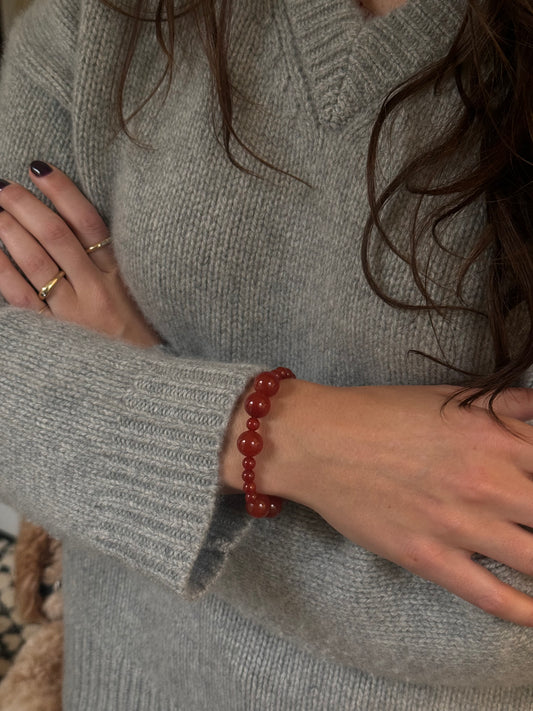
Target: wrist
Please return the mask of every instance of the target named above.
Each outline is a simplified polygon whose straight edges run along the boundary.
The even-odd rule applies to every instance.
[[[319,393],[324,387],[313,383],[296,379],[281,380],[278,393],[272,398],[271,407],[267,417],[262,418],[260,430],[264,445],[262,450],[256,459],[257,490],[262,493],[296,501],[302,501],[302,495],[311,464],[308,459],[310,449],[308,437],[316,435],[316,400]],[[236,444],[238,437],[246,428],[246,423],[249,416],[245,411],[243,405],[247,396],[255,390],[251,382],[236,404],[228,427],[221,459],[220,478],[224,493],[237,493],[242,491],[242,462],[243,456],[238,450]]]

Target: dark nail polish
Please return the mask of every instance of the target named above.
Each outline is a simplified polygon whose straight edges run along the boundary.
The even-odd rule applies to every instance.
[[[2,179],[0,179],[0,191],[2,190],[10,184],[9,182]]]
[[[46,163],[41,161],[33,161],[30,166],[30,169],[33,174],[38,177],[44,177],[48,175],[52,172],[52,168]]]

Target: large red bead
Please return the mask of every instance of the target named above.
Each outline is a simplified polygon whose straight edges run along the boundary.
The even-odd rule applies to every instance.
[[[254,379],[254,386],[257,391],[268,397],[275,395],[279,389],[279,379],[269,372],[262,372]]]
[[[255,500],[251,500],[246,502],[246,509],[249,515],[258,518],[263,518],[267,516],[269,512],[270,508],[270,497],[266,495],[256,494]]]
[[[253,418],[259,418],[267,415],[270,409],[270,401],[268,397],[258,392],[254,392],[246,398],[244,406],[246,412]]]
[[[263,447],[263,441],[261,436],[258,432],[250,431],[243,432],[238,438],[237,443],[238,450],[247,457],[251,457],[259,453]]]
[[[267,517],[271,518],[275,517],[280,514],[283,506],[283,499],[279,497],[270,495],[269,497],[270,501],[270,507],[268,512]]]

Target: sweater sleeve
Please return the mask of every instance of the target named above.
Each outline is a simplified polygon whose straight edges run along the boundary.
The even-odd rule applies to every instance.
[[[248,524],[239,497],[219,497],[218,470],[220,450],[235,401],[260,365],[211,362],[177,357],[166,345],[143,350],[68,323],[40,317],[35,313],[3,304],[0,310],[0,395],[2,406],[0,421],[0,498],[60,539],[69,538],[113,557],[191,598],[203,593],[221,570],[226,556]],[[30,185],[26,177],[28,162],[45,157],[76,178],[75,152],[71,144],[69,104],[75,53],[77,3],[72,0],[38,0],[13,31],[3,68],[0,90],[0,176]]]

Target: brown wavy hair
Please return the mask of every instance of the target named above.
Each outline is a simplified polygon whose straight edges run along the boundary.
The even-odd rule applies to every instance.
[[[432,239],[441,250],[437,232],[442,223],[482,199],[486,209],[486,225],[456,275],[456,295],[460,303],[470,267],[489,254],[486,287],[487,300],[486,317],[492,338],[494,354],[493,371],[486,373],[470,373],[428,354],[422,354],[463,374],[465,386],[475,390],[464,394],[461,403],[467,407],[480,397],[488,394],[491,413],[494,396],[516,383],[533,361],[533,94],[530,77],[533,66],[533,0],[465,0],[465,15],[447,55],[391,91],[379,111],[372,130],[367,165],[369,216],[362,239],[362,262],[365,275],[374,292],[393,307],[442,313],[460,308],[479,313],[470,306],[435,302],[427,289],[427,274],[419,268],[421,245]],[[149,0],[136,0],[132,11],[116,5],[110,0],[100,1],[130,18],[124,61],[117,88],[117,113],[121,129],[134,140],[128,123],[166,81],[167,94],[173,75],[176,20],[192,16],[211,69],[213,98],[217,100],[222,121],[222,143],[229,159],[240,171],[256,175],[236,160],[230,147],[230,138],[264,165],[301,181],[298,177],[277,168],[245,146],[233,128],[233,90],[228,69],[229,35],[232,10],[232,0],[193,0],[176,12],[173,0],[157,0],[156,13],[147,10]],[[376,176],[380,137],[386,124],[409,99],[424,92],[429,96],[450,81],[460,97],[461,110],[452,124],[432,144],[407,163],[384,189],[377,193]],[[157,84],[132,115],[124,115],[123,99],[142,24],[150,21],[167,64]],[[408,254],[403,254],[384,229],[381,214],[388,201],[402,188],[421,198],[440,195],[439,205],[428,218],[417,220],[415,216]],[[376,238],[410,264],[412,275],[424,303],[405,303],[384,291],[372,271],[371,246]],[[426,177],[474,150],[479,157],[474,165],[464,165],[463,172],[444,184],[430,184]],[[509,313],[518,306],[524,313],[523,337],[516,344],[516,332],[510,333]]]

